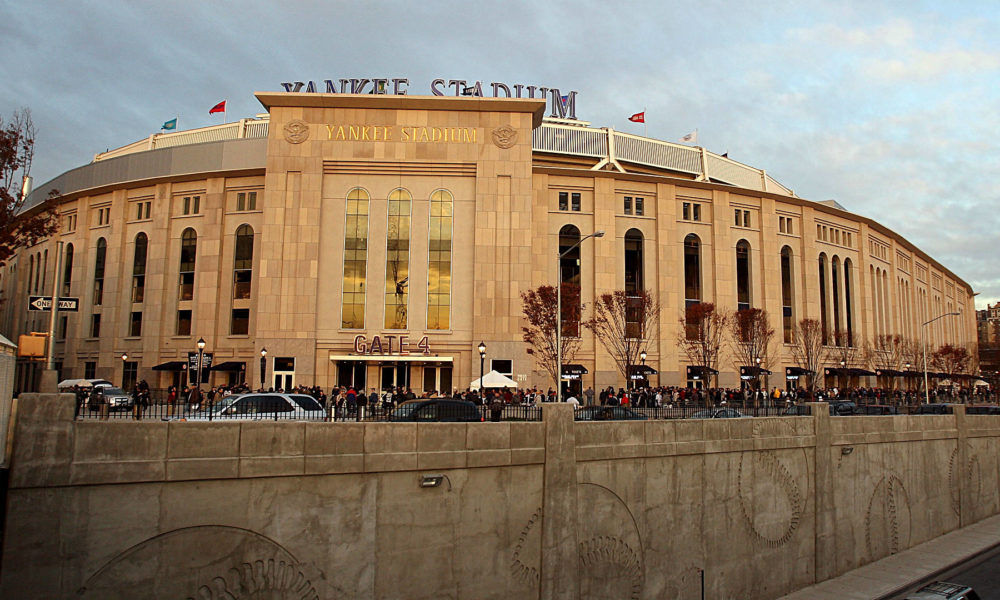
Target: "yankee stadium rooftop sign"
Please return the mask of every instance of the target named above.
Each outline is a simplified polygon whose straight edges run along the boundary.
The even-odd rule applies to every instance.
[[[575,108],[576,91],[570,91],[565,95],[557,88],[519,84],[508,85],[500,82],[492,82],[486,85],[486,89],[494,98],[530,98],[547,99],[550,107],[550,117],[576,119]],[[409,83],[408,78],[371,78],[369,79],[327,79],[322,81],[325,86],[323,93],[403,95],[407,95]],[[434,79],[430,85],[431,94],[437,96],[451,95],[458,96],[485,97],[484,84],[480,81],[454,80]],[[314,81],[281,82],[285,92],[318,93],[317,87]]]

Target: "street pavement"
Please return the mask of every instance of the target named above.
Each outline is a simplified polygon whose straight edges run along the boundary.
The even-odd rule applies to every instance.
[[[896,597],[902,592],[925,580],[929,582],[937,580],[939,575],[946,574],[957,583],[968,583],[959,579],[960,573],[955,573],[953,567],[972,561],[975,557],[1000,546],[1000,514],[856,569],[840,576],[784,596],[781,600],[887,600]],[[991,581],[998,580],[994,572]]]

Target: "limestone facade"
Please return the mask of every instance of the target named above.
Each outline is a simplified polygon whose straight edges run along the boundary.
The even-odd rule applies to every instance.
[[[138,151],[131,144],[121,156],[97,161],[52,182],[63,183],[59,236],[19,253],[0,273],[0,332],[15,340],[22,333],[48,330],[48,313],[27,311],[28,296],[52,294],[58,241],[62,243],[63,271],[71,276],[59,295],[80,298],[80,312],[60,314],[55,352],[62,377],[104,377],[116,382],[146,379],[155,389],[187,381],[183,366],[199,338],[224,370],[208,373],[207,383],[261,382],[260,351],[267,348],[265,385],[409,385],[417,391],[465,388],[479,373],[478,342],[487,344],[486,369],[496,368],[528,386],[551,386],[522,343],[521,291],[557,282],[560,232],[570,225],[581,236],[603,229],[607,235],[582,243],[578,267],[584,305],[637,279],[663,306],[658,331],[648,340],[646,364],[658,370],[650,384],[684,385],[686,361],[677,344],[685,299],[685,239],[698,236],[700,299],[732,311],[745,305],[766,309],[778,336],[769,367],[777,373],[793,363],[789,345],[783,343],[783,317],[819,319],[825,309],[830,332],[851,330],[855,346],[884,333],[973,348],[977,336],[972,288],[967,283],[887,227],[831,204],[799,198],[758,170],[763,190],[677,170],[651,168],[618,160],[597,162],[590,150],[547,151],[532,135],[603,131],[541,122],[545,106],[542,100],[278,93],[259,93],[268,113],[266,138]],[[587,367],[582,386],[625,385],[611,358],[586,330],[574,362]],[[359,255],[345,243],[359,223],[347,215],[351,193],[367,197],[363,278],[345,276],[345,257]],[[391,214],[393,193],[407,196],[405,262],[390,234],[404,222]],[[445,192],[451,197],[450,232],[443,233],[430,197]],[[719,361],[721,384],[737,386],[738,367],[728,355]],[[344,308],[347,295],[363,305],[363,324],[347,323]],[[21,361],[17,390],[33,389],[36,367]],[[782,251],[789,255],[790,306],[782,288]],[[749,168],[701,151],[702,163]],[[954,311],[962,315],[921,326],[934,316]],[[104,252],[104,274],[98,291],[97,262]],[[737,266],[737,249],[748,247],[745,266]],[[402,305],[406,324],[390,317]],[[697,150],[658,143],[677,152]],[[136,259],[145,238],[145,261]]]

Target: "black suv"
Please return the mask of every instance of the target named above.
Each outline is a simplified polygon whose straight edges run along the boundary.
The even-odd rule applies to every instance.
[[[484,420],[482,412],[474,403],[466,401],[449,399],[431,399],[427,400],[417,400],[406,402],[394,409],[389,418],[392,422],[480,422]]]
[[[934,582],[907,596],[905,600],[980,600],[980,596],[970,587],[959,584],[940,582]]]

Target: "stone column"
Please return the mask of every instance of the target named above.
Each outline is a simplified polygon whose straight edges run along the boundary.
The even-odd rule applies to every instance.
[[[543,405],[543,419],[545,427],[545,450],[540,583],[539,588],[539,598],[546,600],[577,600],[579,595],[578,523],[576,460],[573,406],[565,403],[548,403]]]
[[[836,551],[833,473],[832,439],[829,408],[829,404],[824,402],[812,402],[808,404],[814,420],[815,446],[815,480],[814,484],[815,514],[814,565],[816,583],[824,581],[834,576],[836,569]]]
[[[971,508],[974,500],[971,496],[970,483],[970,457],[968,437],[968,421],[966,417],[966,406],[962,404],[954,404],[950,407],[954,416],[957,435],[956,443],[957,449],[955,471],[955,478],[958,485],[960,528],[971,524],[974,520]]]

